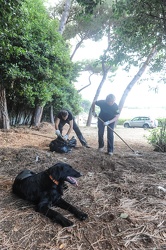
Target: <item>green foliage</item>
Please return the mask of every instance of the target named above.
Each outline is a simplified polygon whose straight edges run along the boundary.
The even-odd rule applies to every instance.
[[[123,123],[128,119],[125,119],[119,118],[117,122],[117,125],[123,125]]]
[[[112,60],[109,56],[107,57],[108,56],[104,57],[102,55],[99,59],[87,60],[83,60],[80,62],[79,63],[81,71],[87,71],[94,74],[101,74],[101,75],[103,74],[102,70],[103,62],[104,62],[106,67],[110,67],[111,65],[111,74],[113,74],[118,68],[116,64],[116,55],[113,60],[113,57]]]
[[[51,105],[53,106],[54,112],[55,114],[59,112],[60,110],[64,108],[68,109],[75,115],[79,114],[81,110],[81,97],[77,92],[77,91],[74,87],[69,84],[67,84],[60,88],[62,89],[58,89],[56,94],[54,96],[53,94],[52,102],[47,103],[45,107],[44,114],[45,118],[47,116],[46,113],[48,113]]]
[[[110,8],[112,0],[111,1],[101,1],[101,5],[99,1],[88,0],[86,1],[80,0],[78,1],[74,0],[76,1],[72,1],[72,5],[70,11],[70,12],[67,23],[66,22],[64,33],[63,31],[63,36],[65,40],[69,40],[77,37],[78,41],[78,45],[80,46],[80,40],[82,44],[82,42],[88,39],[92,39],[93,41],[97,41],[102,39],[102,38],[106,33],[111,17],[111,10]],[[63,11],[64,4],[63,0],[62,2],[56,4],[55,7],[49,8],[49,12],[51,17],[55,19],[56,18],[60,19]],[[88,15],[90,14],[85,13],[84,8],[85,5],[90,4],[88,5],[93,5],[93,1],[94,2],[96,6],[93,10],[93,14]],[[80,4],[77,3],[79,2]]]
[[[166,82],[165,78],[166,54],[165,46],[166,42],[166,5],[163,0],[151,0],[153,1],[145,0],[138,0],[134,1],[130,0],[120,0],[114,1],[113,10],[113,15],[115,19],[115,24],[113,29],[116,34],[117,38],[117,45],[121,44],[121,48],[124,54],[126,54],[126,59],[124,58],[126,62],[124,70],[129,71],[132,66],[141,68],[153,49],[155,48],[155,52],[153,56],[148,63],[147,68],[147,74],[152,74],[156,78],[155,72],[160,72],[159,82]]]
[[[114,30],[117,34],[121,42],[123,47],[126,48],[128,53],[134,53],[138,55],[140,59],[147,56],[152,46],[156,45],[157,51],[160,51],[160,55],[158,55],[158,63],[153,67],[159,70],[156,65],[160,65],[160,71],[161,69],[163,55],[165,58],[166,26],[165,18],[166,14],[166,6],[162,0],[157,0],[159,1],[153,0],[151,1],[147,0],[141,1],[143,0],[138,0],[134,1],[130,0],[120,0],[116,1],[113,7],[113,14],[117,21],[117,24]],[[152,62],[155,63],[155,60]]]
[[[93,14],[94,9],[97,5],[102,3],[104,1],[100,0],[77,0],[77,1],[80,5],[84,7],[84,13],[89,14]]]
[[[70,60],[69,49],[58,31],[58,23],[54,20],[50,20],[47,13],[42,0],[28,0],[22,1],[22,5],[17,9],[16,5],[14,10],[17,14],[17,16],[12,17],[12,13],[6,18],[7,28],[0,26],[3,31],[2,36],[3,34],[4,39],[0,41],[1,45],[0,70],[1,68],[1,80],[6,87],[8,100],[18,102],[28,103],[29,107],[33,107],[36,103],[43,106],[46,103],[52,100],[53,95],[60,93],[62,86],[68,84],[69,87],[73,88],[71,82],[77,77],[77,67]]]
[[[80,97],[74,87],[73,83],[78,75],[79,64],[72,63],[70,59],[69,47],[64,40],[62,36],[58,33],[59,24],[57,20],[51,20],[43,4],[43,0],[10,0],[6,1],[0,0],[0,12],[1,16],[0,29],[0,69],[1,73],[0,84],[4,85],[6,89],[6,94],[8,106],[8,109],[13,125],[16,118],[19,123],[22,118],[27,116],[28,123],[29,122],[33,108],[37,105],[50,107],[52,103],[54,107],[54,111],[56,111],[60,108],[65,107],[71,109],[74,113],[78,113],[80,109]]]
[[[154,150],[157,151],[166,152],[166,119],[162,122],[160,122],[160,127],[157,128],[152,130],[150,133],[150,134],[147,138],[149,143],[153,145],[154,146]]]
[[[8,29],[9,31],[11,24],[13,27],[13,20],[15,23],[17,19],[17,23],[19,22],[17,18],[17,14],[20,14],[20,10],[21,4],[25,1],[23,0],[0,0],[0,18],[1,20],[0,25],[0,29],[5,28],[7,32]],[[1,35],[3,35],[2,33]]]
[[[81,102],[81,105],[83,112],[88,113],[91,106],[91,102],[88,100],[83,99]]]
[[[16,54],[16,58],[17,57],[20,51],[19,49],[16,50],[12,45],[11,40],[17,40],[17,33],[20,33],[21,28],[20,26],[20,22],[18,19],[18,15],[23,23],[24,22],[23,15],[22,17],[21,5],[24,1],[14,0],[8,0],[10,1],[1,0],[0,3],[0,67],[1,73],[0,84],[1,84],[5,85],[6,79],[7,81],[6,72],[8,69],[9,64],[11,55],[15,49]]]
[[[64,108],[66,108],[70,110],[71,112],[72,110],[73,115],[76,115],[80,113],[81,109],[81,97],[78,93],[74,86],[72,88],[70,85],[66,85],[62,90],[61,99],[60,97],[61,101],[61,109]],[[65,95],[63,94],[64,92],[65,94]]]
[[[165,118],[157,118],[158,122],[158,126],[161,127],[163,123],[164,125],[165,122]]]

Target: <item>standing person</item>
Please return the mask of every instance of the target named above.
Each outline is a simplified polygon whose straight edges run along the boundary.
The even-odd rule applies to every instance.
[[[70,134],[72,130],[74,130],[81,144],[86,147],[89,148],[89,147],[79,128],[75,121],[75,120],[72,114],[69,110],[63,109],[58,114],[55,119],[55,134],[58,136],[63,133],[62,132],[63,127],[66,123],[69,124],[69,128],[65,136],[62,137],[66,140],[68,139]]]
[[[98,118],[98,137],[99,151],[103,151],[104,147],[104,138],[103,140],[104,134],[105,126],[107,126],[107,153],[111,156],[113,155],[114,147],[114,134],[113,132],[115,124],[115,121],[117,121],[119,117],[119,113],[118,106],[115,102],[115,97],[113,94],[109,94],[106,98],[105,100],[101,100],[97,101],[92,104],[92,111],[95,115],[95,105],[99,106],[100,108],[100,112]]]

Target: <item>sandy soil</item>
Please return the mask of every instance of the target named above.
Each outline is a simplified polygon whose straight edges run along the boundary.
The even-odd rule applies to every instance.
[[[91,148],[83,148],[77,140],[77,146],[68,154],[61,154],[49,152],[49,143],[55,138],[53,125],[46,123],[42,123],[38,130],[34,128],[30,129],[26,127],[14,128],[7,132],[0,130],[0,187],[1,191],[0,195],[1,199],[0,204],[0,249],[5,250],[24,249],[31,250],[56,250],[60,249],[71,250],[133,250],[138,249],[159,250],[166,249],[166,193],[159,187],[166,188],[166,170],[165,166],[166,158],[166,153],[153,152],[153,147],[148,144],[146,137],[150,131],[141,129],[125,129],[118,126],[115,131],[124,139],[128,146],[115,134],[115,152],[112,158],[104,153],[97,152],[97,127],[88,128],[83,126],[81,129]],[[60,161],[65,161],[84,174],[79,180],[79,187],[77,188],[70,186],[64,195],[64,198],[90,215],[87,221],[81,222],[65,211],[59,211],[74,222],[74,226],[70,228],[63,228],[57,224],[53,224],[49,219],[35,212],[33,205],[14,196],[11,191],[11,186],[15,177],[22,169],[27,168],[37,172],[42,171]]]

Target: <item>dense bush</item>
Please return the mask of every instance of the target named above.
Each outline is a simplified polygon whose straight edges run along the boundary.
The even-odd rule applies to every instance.
[[[158,126],[161,127],[162,125],[163,124],[164,124],[166,119],[164,118],[157,118],[158,122]]]
[[[147,138],[149,143],[153,145],[154,147],[154,151],[157,151],[166,152],[166,119],[162,119],[164,120],[160,120],[160,126],[157,128],[150,131],[150,135]]]

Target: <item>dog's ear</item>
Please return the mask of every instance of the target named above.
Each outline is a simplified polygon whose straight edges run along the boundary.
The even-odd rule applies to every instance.
[[[59,179],[60,181],[61,174],[63,171],[63,164],[59,163],[56,164],[48,169],[47,172],[47,173],[53,177],[53,179],[58,181]]]

